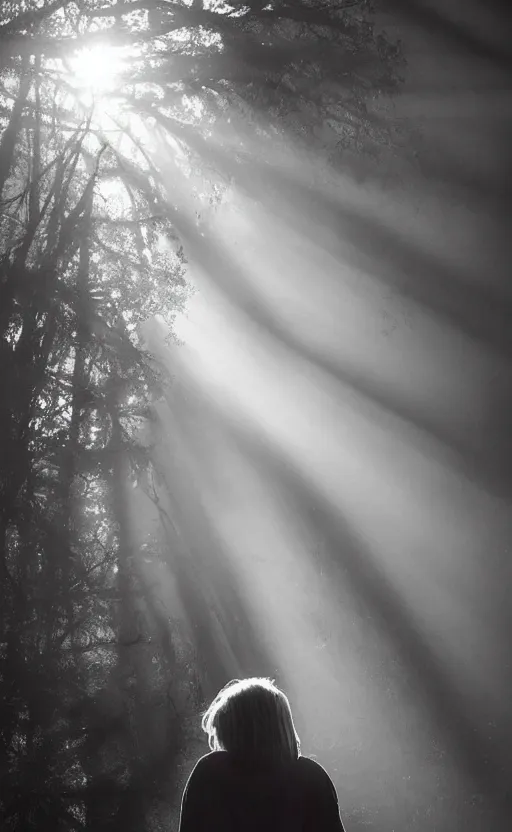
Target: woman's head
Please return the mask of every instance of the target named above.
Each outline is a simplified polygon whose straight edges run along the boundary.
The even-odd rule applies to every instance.
[[[227,684],[217,695],[203,716],[202,727],[208,736],[210,748],[214,750],[225,750],[239,757],[283,762],[297,759],[300,754],[300,742],[295,729],[288,699],[272,680],[265,678],[249,678],[241,680],[234,680]]]

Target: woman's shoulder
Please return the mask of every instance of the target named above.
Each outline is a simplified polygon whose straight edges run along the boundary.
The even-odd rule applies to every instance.
[[[211,751],[206,754],[199,759],[196,764],[196,767],[201,766],[201,767],[214,766],[223,763],[226,759],[228,755],[226,751],[219,750],[221,751]]]
[[[312,771],[320,771],[326,773],[326,772],[322,765],[313,757],[309,757],[300,755],[297,761],[298,765],[305,770]]]
[[[220,750],[221,751],[211,751],[200,758],[195,765],[192,773],[195,779],[205,776],[210,777],[214,772],[231,771],[230,762],[230,756],[228,752]],[[320,786],[329,784],[332,782],[330,777],[327,772],[319,762],[312,757],[299,756],[297,760],[292,764],[293,768],[297,771],[301,780]]]
[[[302,776],[306,779],[321,786],[332,784],[332,781],[326,769],[315,759],[311,757],[300,756],[297,761],[297,766],[301,772]]]
[[[201,773],[221,768],[227,763],[227,752],[223,751],[211,751],[198,760],[193,769],[194,773]]]
[[[197,761],[195,768],[205,769],[205,768],[221,766],[227,763],[230,756],[228,752],[221,750],[208,752]],[[326,775],[328,776],[326,771],[320,763],[313,757],[308,757],[300,755],[295,764],[302,770],[319,776]]]

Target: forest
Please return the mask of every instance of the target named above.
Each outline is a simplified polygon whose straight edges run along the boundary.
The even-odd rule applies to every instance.
[[[0,727],[0,825],[3,830],[92,830],[96,832],[177,830],[181,789],[195,759],[209,750],[199,727],[201,711],[219,688],[235,674],[284,674],[247,598],[250,576],[233,568],[226,495],[247,486],[247,505],[266,505],[266,480],[284,497],[271,508],[284,524],[288,513],[301,518],[312,541],[323,539],[317,567],[349,586],[350,563],[334,564],[338,543],[351,537],[327,506],[337,487],[319,463],[300,476],[289,459],[303,452],[304,467],[316,439],[301,428],[291,385],[288,422],[269,389],[271,372],[255,352],[294,356],[272,388],[309,369],[450,448],[450,464],[508,506],[510,293],[503,288],[504,206],[510,195],[501,122],[511,64],[510,44],[492,25],[492,5],[473,3],[467,21],[447,14],[443,3],[403,0],[3,0],[0,9]],[[480,812],[472,829],[506,830],[498,825],[511,809],[507,709],[496,703],[511,672],[500,651],[498,676],[487,668],[488,696],[480,712],[460,706],[454,686],[443,682],[424,640],[396,636],[399,667],[422,666],[412,682],[450,725],[447,741]],[[335,262],[382,275],[386,305],[377,307],[387,344],[399,327],[414,328],[402,303],[416,305],[486,350],[473,376],[453,359],[453,382],[410,369],[409,399],[377,349],[373,375],[350,361],[364,339],[365,321],[341,310],[330,332],[325,316],[339,276],[320,251]],[[463,224],[459,235],[476,270],[494,269],[485,287],[464,277],[464,264],[440,260],[426,241],[392,225],[414,213],[410,203],[384,221],[380,210],[407,188],[417,201],[428,188],[443,206],[478,204],[478,240]],[[244,349],[243,331],[254,335],[254,365],[224,365],[204,342],[203,382],[176,325],[203,291],[236,313],[241,345],[225,336],[227,355]],[[442,40],[448,53],[460,56],[472,103],[410,71],[406,34],[413,30]],[[428,808],[411,805],[364,812],[340,791],[348,829],[430,829]],[[354,566],[353,584],[367,613],[402,633],[412,628],[405,609],[376,589]],[[496,594],[506,567],[499,554],[486,560],[494,612],[482,613],[482,650],[510,621]],[[257,264],[253,279],[245,276],[232,241],[243,228],[255,231],[243,254]],[[470,417],[447,418],[457,399],[485,414],[485,439]],[[428,110],[455,109],[457,128],[449,120],[445,133],[432,131]],[[318,400],[322,431],[342,430],[324,392]],[[484,137],[478,163],[459,149],[466,132]],[[316,272],[302,275],[290,252],[302,240]],[[277,555],[262,567],[267,576],[302,568]],[[263,439],[237,411],[239,397],[273,439]],[[507,510],[500,508],[496,536],[508,541]],[[310,747],[321,757],[326,742],[311,732]],[[483,725],[494,707],[496,734],[489,738]],[[264,267],[281,245],[285,265]],[[292,639],[292,626],[285,622],[274,638]],[[325,487],[313,502],[308,476]],[[252,486],[240,459],[262,478]],[[261,547],[280,546],[269,531]],[[300,591],[282,604],[300,604]]]

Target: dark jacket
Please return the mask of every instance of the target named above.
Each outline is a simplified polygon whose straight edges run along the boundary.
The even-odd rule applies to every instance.
[[[327,772],[311,758],[301,757],[295,762],[281,765],[259,765],[234,759],[228,752],[216,751],[201,758],[190,775],[183,794],[179,832],[345,832],[340,817],[336,790]]]

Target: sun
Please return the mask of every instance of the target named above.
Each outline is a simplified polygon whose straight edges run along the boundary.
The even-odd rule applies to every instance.
[[[122,104],[123,88],[129,76],[128,69],[133,70],[136,59],[133,48],[102,43],[77,51],[64,62],[65,74],[69,94],[76,104],[94,114],[94,123],[102,129],[115,129],[115,120],[121,117],[123,109]]]
[[[126,56],[123,49],[107,45],[101,45],[82,50],[76,53],[69,61],[70,80],[77,89],[99,96],[113,91],[127,67]]]

